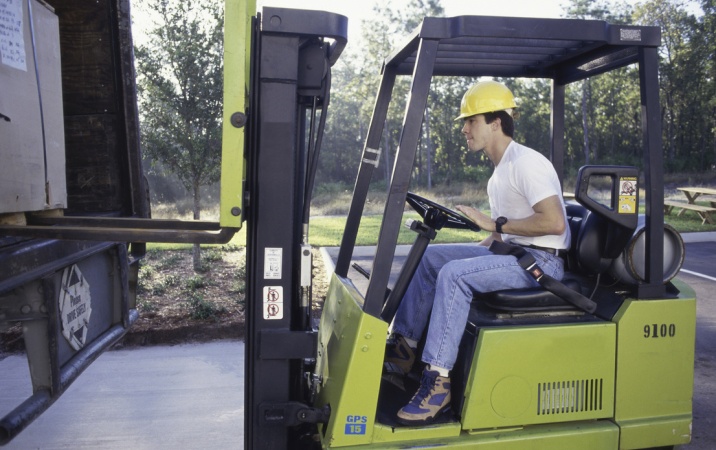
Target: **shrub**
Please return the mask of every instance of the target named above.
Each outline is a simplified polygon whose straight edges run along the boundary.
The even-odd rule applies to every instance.
[[[190,293],[188,304],[190,315],[193,319],[199,320],[203,320],[212,318],[217,319],[217,316],[226,313],[226,309],[223,307],[219,307],[213,302],[204,299],[202,295],[195,293]]]

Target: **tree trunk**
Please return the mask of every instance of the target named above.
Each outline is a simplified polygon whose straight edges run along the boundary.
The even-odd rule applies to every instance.
[[[582,86],[582,109],[583,141],[583,149],[585,160],[585,165],[589,165],[590,163],[589,131],[588,116],[589,81],[585,80]]]
[[[193,216],[194,220],[200,220],[200,184],[196,180],[193,184]],[[200,244],[193,244],[193,251],[192,255],[193,263],[193,267],[195,271],[199,271],[201,268],[201,251]]]
[[[673,90],[669,89],[666,96],[666,107],[668,112],[667,114],[666,135],[667,159],[669,162],[673,162],[677,160],[675,141],[675,133],[676,127],[674,122],[674,118],[676,110],[673,94]]]
[[[430,115],[429,108],[426,108],[425,113],[425,117],[424,122],[425,126],[426,146],[426,150],[427,190],[430,191],[432,190],[432,161],[433,147],[430,130]]]
[[[390,159],[390,138],[389,121],[386,120],[383,130],[383,138],[382,140],[384,144],[383,156],[384,158],[384,174],[386,182],[386,192],[390,191],[389,190],[391,178]]]

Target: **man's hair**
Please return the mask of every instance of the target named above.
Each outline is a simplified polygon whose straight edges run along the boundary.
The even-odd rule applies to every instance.
[[[488,124],[492,123],[495,119],[499,118],[501,121],[501,128],[503,133],[508,137],[512,138],[514,134],[514,121],[512,116],[508,112],[504,111],[497,111],[495,112],[484,113],[485,121]]]

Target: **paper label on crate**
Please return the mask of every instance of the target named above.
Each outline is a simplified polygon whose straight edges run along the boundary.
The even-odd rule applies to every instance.
[[[25,47],[23,27],[23,15],[22,0],[0,0],[0,62],[5,65],[9,66],[22,71],[27,71]]]

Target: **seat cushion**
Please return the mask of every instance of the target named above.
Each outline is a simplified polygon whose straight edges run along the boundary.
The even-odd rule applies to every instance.
[[[518,312],[556,311],[573,310],[579,310],[575,306],[542,287],[534,287],[536,288],[519,289],[515,289],[476,294],[473,298],[473,302],[478,301],[494,309],[503,311]],[[581,292],[580,283],[575,279],[566,277],[562,281],[566,286],[578,292]]]

